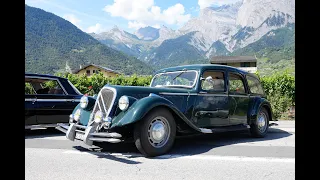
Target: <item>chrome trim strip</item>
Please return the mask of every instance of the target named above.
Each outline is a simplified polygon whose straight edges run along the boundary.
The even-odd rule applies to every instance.
[[[25,101],[30,101],[34,102],[38,99],[34,98],[25,98]]]
[[[109,117],[110,112],[114,104],[114,102],[117,96],[117,92],[115,88],[109,87],[104,87],[100,90],[97,96],[95,106],[94,104],[93,110],[94,110],[99,102],[98,100],[101,95],[101,93],[102,89],[108,89],[112,91],[113,91],[114,95],[109,108],[105,117]],[[91,125],[90,124],[91,121],[92,123],[93,119],[93,113],[91,113],[89,118],[89,122],[87,126]],[[100,105],[99,106],[100,108]]]
[[[106,109],[105,104],[104,102],[103,104],[102,104],[104,109]],[[103,96],[101,96],[102,101],[105,102]],[[99,104],[99,101],[98,102]]]
[[[34,99],[34,100],[43,102],[48,101],[49,101],[53,102],[51,101],[56,102],[72,102],[72,101],[76,102],[80,102],[80,100],[70,99]],[[25,101],[32,101],[32,99],[25,99]]]
[[[211,93],[173,93],[161,92],[158,94],[165,95],[191,95],[206,96],[228,96],[228,94]],[[249,95],[233,95],[229,94],[229,96],[234,97],[249,97]],[[251,97],[253,97],[252,95]]]
[[[55,127],[58,125],[56,124],[40,124],[38,125],[29,125],[25,126],[25,129],[33,129],[42,128]]]
[[[103,108],[102,109],[98,99],[97,97],[97,99],[98,101],[96,101],[100,109],[102,110]],[[102,97],[102,96],[101,95],[101,97]]]
[[[117,96],[117,92],[115,88],[107,87],[109,89],[113,91],[114,93],[114,95],[112,101],[108,110],[108,112],[106,116],[107,117],[109,117],[109,115],[114,104],[115,100]]]
[[[156,75],[167,74],[171,73],[184,72],[192,72],[192,71],[196,72],[196,76],[194,82],[192,86],[178,85],[170,85],[173,87],[183,87],[190,88],[194,88],[195,84],[197,83],[199,74],[197,70],[187,70],[185,71],[182,70],[178,71],[172,71],[161,73],[155,74],[152,79],[150,84],[150,88],[152,84],[154,79],[156,76]],[[171,86],[167,86],[165,87],[169,87]]]
[[[201,96],[221,96],[225,97],[229,95],[227,94],[209,94],[211,93],[205,94],[199,93],[196,95]]]
[[[197,93],[169,93],[165,92],[161,92],[158,94],[167,95],[197,95]]]
[[[46,79],[57,80],[59,84],[63,90],[66,96],[67,95],[68,95],[67,91],[65,89],[62,85],[58,78],[43,77],[39,76],[25,76],[25,78],[28,77],[26,78],[37,79]]]
[[[234,97],[249,97],[249,95],[239,95],[233,94],[229,94],[229,96]]]

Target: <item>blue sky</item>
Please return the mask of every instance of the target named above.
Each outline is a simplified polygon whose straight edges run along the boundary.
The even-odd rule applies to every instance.
[[[85,32],[93,32],[98,33],[106,31],[110,29],[115,25],[124,30],[132,33],[141,27],[150,26],[158,28],[164,25],[173,29],[178,29],[191,18],[199,16],[200,9],[210,6],[218,6],[239,1],[237,0],[183,0],[185,1],[177,0],[25,0],[25,3],[30,6],[40,8],[44,10],[55,14],[69,21]]]

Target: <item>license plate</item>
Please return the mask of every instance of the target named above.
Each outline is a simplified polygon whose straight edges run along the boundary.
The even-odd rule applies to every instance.
[[[77,132],[75,138],[78,139],[83,140],[84,138],[84,134],[78,133]]]

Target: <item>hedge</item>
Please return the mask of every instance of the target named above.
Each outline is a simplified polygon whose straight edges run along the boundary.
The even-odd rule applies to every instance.
[[[259,77],[268,99],[270,102],[273,109],[273,112],[276,118],[287,118],[286,113],[290,106],[295,105],[295,77],[287,72],[283,72],[281,73],[276,73],[270,76],[260,76],[258,72],[257,74]],[[105,77],[101,74],[94,74],[93,76],[89,77],[82,75],[81,76],[73,74],[56,74],[57,76],[68,78],[75,86],[81,92],[85,94],[86,93],[90,95],[97,94],[100,90],[105,84],[115,85],[134,86],[149,86],[153,76],[140,76],[135,74],[131,76],[125,76],[121,75],[116,77]]]

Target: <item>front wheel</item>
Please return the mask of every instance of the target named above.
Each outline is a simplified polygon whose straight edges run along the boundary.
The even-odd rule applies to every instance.
[[[148,113],[140,122],[135,125],[134,134],[135,145],[140,152],[147,157],[151,157],[160,155],[164,154],[170,150],[174,142],[176,134],[176,124],[172,115],[167,109],[163,108],[156,108]]]
[[[265,136],[267,133],[269,126],[269,115],[267,111],[264,107],[261,107],[259,111],[255,122],[250,125],[250,131],[252,136],[255,137],[265,137]]]

